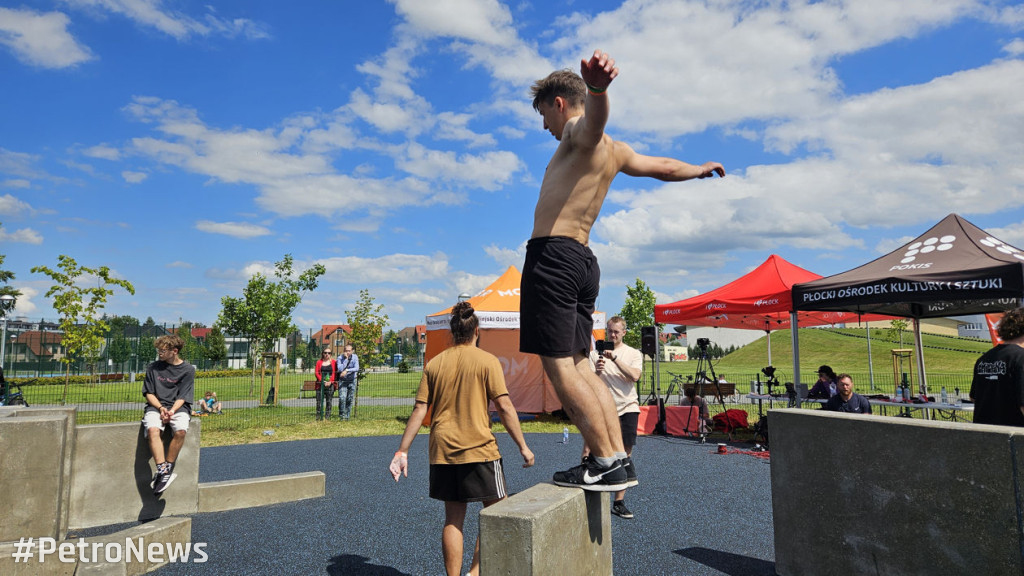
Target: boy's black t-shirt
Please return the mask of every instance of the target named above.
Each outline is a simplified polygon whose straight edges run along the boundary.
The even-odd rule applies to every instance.
[[[184,399],[184,403],[178,412],[185,412],[191,414],[193,401],[195,369],[189,362],[183,361],[179,364],[173,365],[161,360],[151,363],[147,368],[142,391],[143,395],[153,393],[164,407],[170,408],[178,398]],[[155,407],[147,404],[145,411],[157,411]]]

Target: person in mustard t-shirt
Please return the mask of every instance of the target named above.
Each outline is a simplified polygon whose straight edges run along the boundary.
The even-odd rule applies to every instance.
[[[489,402],[493,402],[503,425],[519,449],[526,468],[534,464],[534,456],[526,443],[519,424],[518,415],[508,395],[501,364],[495,356],[476,347],[479,336],[479,324],[473,308],[468,302],[460,302],[452,310],[450,325],[454,345],[433,358],[425,367],[413,409],[399,447],[388,469],[397,483],[401,475],[408,476],[408,451],[430,407],[432,411],[429,439],[429,497],[445,502],[445,518],[442,536],[442,552],[448,576],[461,576],[464,540],[462,531],[468,502],[482,502],[485,508],[506,498],[504,471],[497,443],[490,429]],[[475,576],[479,575],[479,544],[477,540],[469,574]]]

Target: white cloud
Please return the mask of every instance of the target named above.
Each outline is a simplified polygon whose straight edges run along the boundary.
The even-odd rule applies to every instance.
[[[327,269],[326,280],[342,283],[357,283],[361,285],[369,283],[381,283],[414,284],[433,281],[445,278],[448,271],[448,259],[443,254],[425,255],[403,254],[392,254],[374,258],[365,258],[352,256],[325,258],[317,261]]]
[[[6,180],[0,181],[0,187],[13,188],[22,188],[22,189],[31,187],[30,181],[23,179],[8,179]]]
[[[0,227],[0,242],[12,242],[39,245],[43,243],[43,236],[36,231],[30,228],[25,228],[8,232]]]
[[[517,269],[521,267],[525,259],[526,247],[526,240],[515,249],[503,248],[492,244],[483,248],[485,253],[500,265],[506,266],[515,266]]]
[[[83,150],[83,154],[89,157],[113,161],[120,160],[121,154],[118,148],[106,145],[96,145]]]
[[[628,0],[617,9],[589,17],[579,16],[561,23],[567,34],[551,46],[563,54],[572,55],[560,65],[579,68],[579,58],[599,47],[609,52],[622,70],[610,92],[613,101],[612,128],[669,137],[701,131],[710,126],[729,125],[748,120],[796,117],[827,108],[841,87],[829,64],[838,56],[857,52],[892,40],[911,37],[951,21],[977,5],[974,0],[911,1],[895,3],[873,0],[802,3],[756,2],[713,3],[671,0]]]
[[[80,44],[68,30],[70,19],[62,12],[52,12],[42,13],[26,9],[14,9],[0,7],[0,44],[7,46],[18,59],[29,65],[56,69],[70,67],[91,59],[92,55],[88,47]]]
[[[38,308],[34,300],[40,296],[41,291],[33,286],[23,284],[19,284],[14,287],[22,293],[17,298],[15,306],[9,313],[9,317],[22,316],[29,316],[35,314]],[[46,286],[41,282],[34,282],[41,286]],[[43,292],[47,289],[43,287]]]
[[[121,175],[124,180],[129,183],[136,184],[143,182],[149,175],[143,172],[126,171],[122,171]]]
[[[177,102],[148,97],[137,97],[124,109],[140,121],[153,124],[165,138],[145,137],[135,138],[130,142],[135,151],[156,161],[215,178],[223,182],[254,185],[261,191],[256,201],[264,209],[279,215],[330,214],[343,210],[351,212],[353,205],[362,211],[391,210],[402,206],[460,202],[462,198],[445,189],[436,189],[426,180],[431,180],[492,190],[507,182],[520,165],[514,154],[501,151],[456,157],[454,153],[429,151],[417,144],[389,147],[385,152],[402,156],[398,163],[417,178],[371,178],[338,173],[326,152],[316,153],[304,147],[306,134],[318,134],[315,123],[287,123],[279,129],[243,129],[219,130],[206,126],[193,109],[180,106]],[[424,165],[426,155],[434,155],[444,166],[456,168],[460,171],[455,173]]]
[[[175,261],[165,265],[165,267],[172,268],[176,268],[189,269],[194,267],[191,263],[182,261]]]
[[[416,143],[410,143],[403,158],[397,159],[397,167],[414,175],[426,179],[438,179],[486,190],[495,190],[508,183],[516,172],[525,168],[516,155],[509,151],[496,151],[479,154],[465,154],[459,155],[451,151],[429,150]]]
[[[246,239],[263,236],[271,234],[271,231],[266,227],[253,224],[238,222],[214,222],[206,220],[196,221],[196,229],[207,233],[220,234],[242,239]]]
[[[1017,57],[1024,53],[1024,39],[1017,38],[1012,41],[1008,43],[1003,47],[1003,51],[1007,53],[1011,56]]]
[[[194,36],[205,36],[218,35],[231,38],[242,37],[249,39],[261,39],[270,37],[264,25],[242,18],[223,18],[217,15],[214,8],[207,6],[209,12],[201,18],[197,18],[164,8],[162,0],[64,0],[67,4],[80,8],[97,9],[119,14],[143,26],[150,27],[179,40],[186,40]]]
[[[934,222],[950,213],[988,213],[1024,206],[1024,170],[1018,166],[1024,147],[1018,136],[1024,129],[1024,106],[1013,87],[1024,84],[1024,62],[1009,60],[939,78],[920,85],[883,90],[843,100],[817,114],[812,111],[798,119],[768,129],[769,146],[785,154],[804,146],[815,154],[776,165],[755,165],[720,180],[658,185],[651,190],[633,191],[624,188],[631,181],[621,177],[607,198],[602,217],[594,224],[594,248],[610,278],[640,269],[642,277],[663,275],[668,268],[711,269],[739,249],[765,253],[790,247],[832,252],[869,247],[858,235],[858,228],[900,226],[915,222]],[[876,252],[890,246],[891,241],[870,245]]]
[[[434,0],[430,2],[424,2],[420,0],[391,0],[396,6],[396,11],[408,21],[411,25],[427,34],[466,40],[486,44],[505,46],[518,40],[512,24],[512,17],[507,8],[496,0]]]
[[[9,194],[6,194],[0,197],[0,215],[14,215],[32,211],[31,205]]]
[[[1024,249],[1024,222],[1016,222],[1003,227],[986,229],[986,231],[994,237],[1020,249]]]

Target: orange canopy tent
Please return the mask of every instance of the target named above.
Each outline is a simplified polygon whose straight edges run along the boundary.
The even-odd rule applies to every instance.
[[[468,300],[475,310],[480,326],[479,348],[495,355],[501,361],[510,398],[518,411],[529,413],[551,412],[560,409],[561,405],[550,383],[544,373],[539,357],[533,354],[527,354],[519,352],[520,300],[521,273],[511,265],[501,276],[485,289]],[[427,333],[426,362],[452,345],[449,324],[451,307],[426,317]],[[604,338],[604,313],[594,313],[596,338]]]

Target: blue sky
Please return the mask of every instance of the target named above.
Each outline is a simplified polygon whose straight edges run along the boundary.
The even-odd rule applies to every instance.
[[[394,328],[420,323],[464,292],[476,293],[511,265],[521,267],[540,180],[556,144],[529,103],[529,85],[555,68],[572,67],[598,47],[612,54],[622,71],[611,87],[608,133],[644,153],[725,164],[727,178],[668,184],[618,176],[590,238],[603,272],[599,310],[617,312],[633,279],[644,279],[664,303],[695,295],[737,278],[774,253],[823,276],[841,272],[898,247],[953,211],[1012,245],[1024,246],[1024,4],[965,0],[745,1],[652,0],[617,2],[454,0],[207,2],[160,0],[0,0],[0,250],[22,293],[15,315],[54,318],[46,277],[28,272],[35,265],[55,266],[61,253],[89,266],[106,266],[135,285],[137,293],[112,297],[107,311],[171,323],[183,319],[212,324],[224,295],[238,296],[249,277],[291,252],[301,269],[319,261],[329,272],[294,313],[301,329],[342,321],[364,287],[384,306]]]

